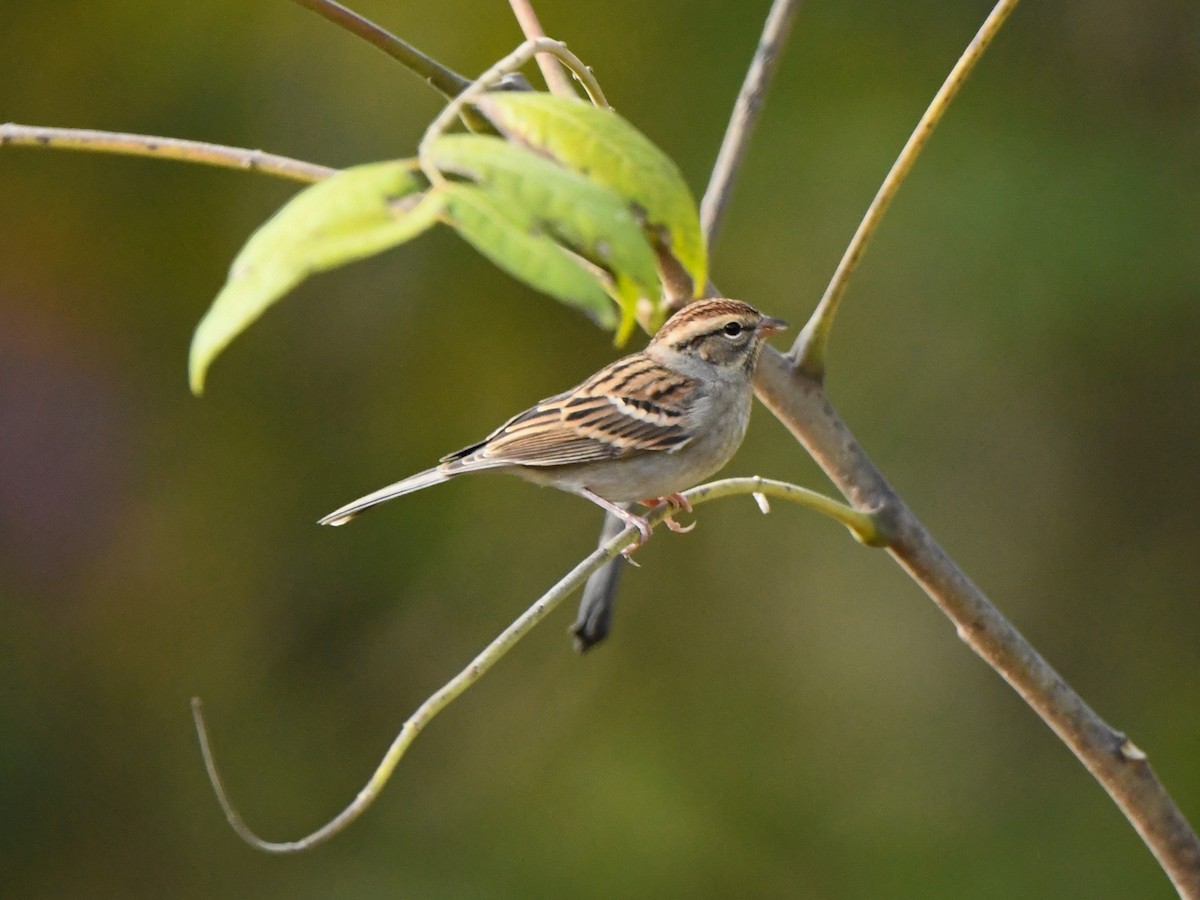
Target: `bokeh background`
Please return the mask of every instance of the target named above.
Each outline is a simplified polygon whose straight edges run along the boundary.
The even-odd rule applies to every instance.
[[[589,504],[507,478],[466,480],[400,501],[338,532],[314,527],[317,516],[480,436],[511,412],[584,376],[613,356],[609,341],[580,317],[514,283],[446,232],[309,283],[260,321],[217,362],[202,401],[186,391],[187,341],[241,243],[297,186],[263,176],[148,160],[5,147],[0,167],[0,894],[25,898],[612,897],[1169,897],[1172,890],[1119,812],[1045,726],[964,646],[934,607],[883,554],[860,547],[832,523],[783,505],[764,518],[748,499],[705,506],[694,535],[657,535],[625,577],[613,639],[584,658],[570,650],[565,607],[423,734],[374,809],[335,842],[298,858],[274,858],[246,849],[226,827],[205,780],[188,716],[188,697],[203,695],[229,786],[251,824],[271,838],[299,837],[351,799],[407,714],[592,546],[600,518]],[[1070,0],[1019,7],[906,185],[849,293],[833,342],[830,394],[865,446],[942,542],[1095,708],[1144,748],[1192,821],[1200,821],[1200,365],[1200,7],[1190,0]],[[0,120],[147,132],[257,147],[336,166],[407,155],[440,103],[429,89],[378,52],[287,1],[6,0],[0,13]],[[891,159],[989,6],[988,2],[806,3],[751,151],[713,267],[724,290],[798,324],[807,316]],[[674,157],[700,193],[767,4],[542,1],[543,24],[594,66],[614,104]],[[360,0],[356,7],[461,72],[476,74],[520,41],[504,3]],[[760,473],[822,488],[823,476],[761,408],[731,473]]]

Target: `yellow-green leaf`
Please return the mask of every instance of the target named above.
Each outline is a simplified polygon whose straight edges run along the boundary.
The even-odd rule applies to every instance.
[[[507,207],[481,188],[465,183],[448,183],[435,189],[443,204],[442,218],[496,265],[533,287],[582,310],[604,328],[613,328],[617,323],[613,305],[600,283],[597,272],[588,271],[586,261],[570,253],[551,237],[540,232],[533,216],[519,207]]]
[[[635,321],[634,315],[640,299],[656,302],[661,292],[654,252],[629,202],[614,190],[555,163],[532,150],[497,138],[475,135],[455,135],[442,137],[431,146],[429,159],[442,171],[469,178],[507,210],[516,210],[536,224],[538,231],[551,236],[605,272],[601,285],[622,309],[622,327],[617,339],[623,341]]]
[[[189,376],[193,393],[201,394],[208,368],[219,353],[271,305],[310,275],[373,255],[413,238],[437,222],[440,202],[434,193],[422,195],[428,184],[412,159],[368,164],[347,169],[298,193],[250,237],[232,264],[227,281],[194,332],[189,357]]]
[[[696,297],[702,294],[707,284],[707,259],[695,201],[676,164],[632,125],[612,111],[591,106],[580,100],[533,92],[491,93],[483,95],[474,102],[506,138],[526,144],[597,182],[609,186],[640,207],[652,232],[664,232],[668,249],[693,279]]]

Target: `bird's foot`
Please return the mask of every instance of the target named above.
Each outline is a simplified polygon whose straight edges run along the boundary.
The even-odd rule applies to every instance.
[[[620,510],[619,517],[627,526],[635,528],[638,532],[638,538],[632,543],[628,545],[621,551],[621,555],[632,565],[638,565],[632,558],[632,554],[649,540],[651,533],[651,527],[647,519],[626,510]]]
[[[627,527],[636,529],[638,536],[633,543],[629,544],[621,551],[621,555],[632,564],[636,565],[631,558],[631,554],[648,541],[651,535],[651,527],[647,519],[630,511],[623,506],[608,500],[586,487],[579,487],[574,492],[601,507],[622,521]]]
[[[670,531],[677,533],[688,533],[695,528],[695,521],[685,526],[675,521],[674,514],[680,511],[689,513],[693,511],[690,502],[680,493],[676,492],[660,498],[651,498],[639,502],[652,509],[662,505],[669,506],[669,510],[662,521]]]

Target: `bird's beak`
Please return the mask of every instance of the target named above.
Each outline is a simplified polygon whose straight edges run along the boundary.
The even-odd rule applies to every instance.
[[[765,338],[788,328],[789,326],[787,322],[773,317],[764,317],[757,327],[756,332],[758,335]]]

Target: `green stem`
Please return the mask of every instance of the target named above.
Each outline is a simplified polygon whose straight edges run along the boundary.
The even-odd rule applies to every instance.
[[[828,496],[813,490],[789,483],[755,476],[724,479],[702,485],[685,492],[684,496],[694,505],[714,499],[731,496],[749,494],[776,498],[800,505],[833,519],[846,527],[859,542],[872,547],[885,547],[889,542],[889,537],[873,514],[855,509]]]
[[[973,39],[960,57],[924,113],[880,187],[850,242],[826,290],[812,316],[800,333],[790,353],[800,373],[817,381],[824,380],[827,346],[834,318],[851,276],[896,193],[910,172],[933,131],[988,46],[1017,4],[1018,0],[999,0]]]
[[[311,848],[337,835],[368,809],[386,785],[407,750],[428,723],[477,681],[576,589],[583,585],[589,576],[610,561],[638,537],[635,529],[627,528],[585,558],[511,624],[449,682],[423,702],[402,727],[364,787],[349,805],[320,828],[295,841],[267,841],[251,831],[228,796],[216,765],[199,698],[192,698],[192,710],[200,747],[210,782],[229,824],[244,842],[262,851],[279,854],[299,852]],[[884,541],[873,517],[810,490],[792,484],[756,477],[725,479],[696,487],[683,494],[693,506],[718,498],[746,494],[762,494],[806,506],[831,517],[850,529],[861,542],[878,546]],[[647,520],[657,525],[672,509],[664,503],[649,513]]]

